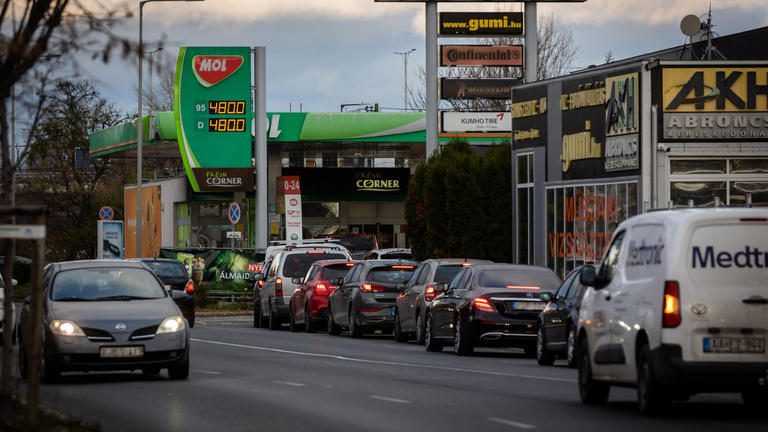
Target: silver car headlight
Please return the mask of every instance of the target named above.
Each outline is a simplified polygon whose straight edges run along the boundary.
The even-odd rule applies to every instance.
[[[164,319],[158,328],[157,334],[170,333],[174,333],[183,331],[186,327],[185,319],[180,316],[172,316]]]
[[[85,336],[85,335],[81,328],[75,323],[71,321],[63,320],[55,320],[50,323],[50,328],[53,333],[60,336]]]

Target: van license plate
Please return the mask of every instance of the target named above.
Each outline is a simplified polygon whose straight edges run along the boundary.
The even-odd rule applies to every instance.
[[[703,351],[709,353],[765,353],[765,338],[759,337],[705,337],[703,340]]]
[[[111,347],[102,346],[100,349],[100,358],[130,358],[143,357],[144,351],[144,346],[135,346]]]

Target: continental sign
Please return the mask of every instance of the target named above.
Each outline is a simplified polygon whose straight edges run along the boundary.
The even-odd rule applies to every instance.
[[[661,141],[761,141],[768,138],[768,67],[680,66],[681,67],[667,66],[662,69],[662,115]]]
[[[468,45],[441,45],[441,66],[480,66],[503,67],[517,67],[523,65],[523,47],[520,45],[504,45],[490,46]]]
[[[524,34],[523,27],[523,13],[518,12],[502,13],[493,12],[483,13],[441,12],[439,15],[439,22],[438,31],[440,36],[467,36],[472,37],[480,35],[487,36],[520,36]]]
[[[482,79],[465,79],[441,78],[441,89],[440,94],[442,99],[477,99],[481,98],[494,99],[511,99],[511,91],[514,86],[521,84],[521,80],[512,78]]]

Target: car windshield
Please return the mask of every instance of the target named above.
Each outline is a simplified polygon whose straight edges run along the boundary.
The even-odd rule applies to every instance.
[[[560,280],[556,275],[543,271],[529,271],[517,269],[488,269],[479,273],[478,286],[485,288],[503,288],[526,287],[537,287],[542,291],[550,291],[554,292],[560,284]]]
[[[143,261],[148,266],[161,278],[173,278],[188,277],[188,274],[182,263],[173,262],[152,261]]]
[[[343,264],[336,264],[327,266],[323,268],[322,273],[321,279],[326,280],[332,281],[336,279],[344,277],[351,268],[345,263]]]
[[[323,251],[313,251],[311,252],[290,254],[286,256],[282,272],[284,276],[289,278],[305,276],[310,266],[315,262],[320,260],[335,259],[345,259],[346,257],[339,253],[327,253]]]
[[[371,269],[366,280],[373,282],[398,284],[407,282],[411,277],[414,272],[414,266],[404,266],[398,266],[376,267]]]
[[[437,269],[435,274],[434,281],[436,283],[449,283],[459,271],[463,268],[462,265],[440,265]]]
[[[165,292],[162,286],[149,270],[138,268],[116,268],[95,268],[66,270],[58,273],[54,279],[51,289],[51,299],[55,301],[99,301],[145,299],[156,299],[165,297]]]

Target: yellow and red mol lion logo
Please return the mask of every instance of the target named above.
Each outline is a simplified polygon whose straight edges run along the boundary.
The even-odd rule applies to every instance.
[[[199,55],[193,57],[192,65],[194,73],[200,84],[206,87],[211,87],[223,81],[227,78],[232,75],[243,65],[244,61],[243,56],[229,55]]]

